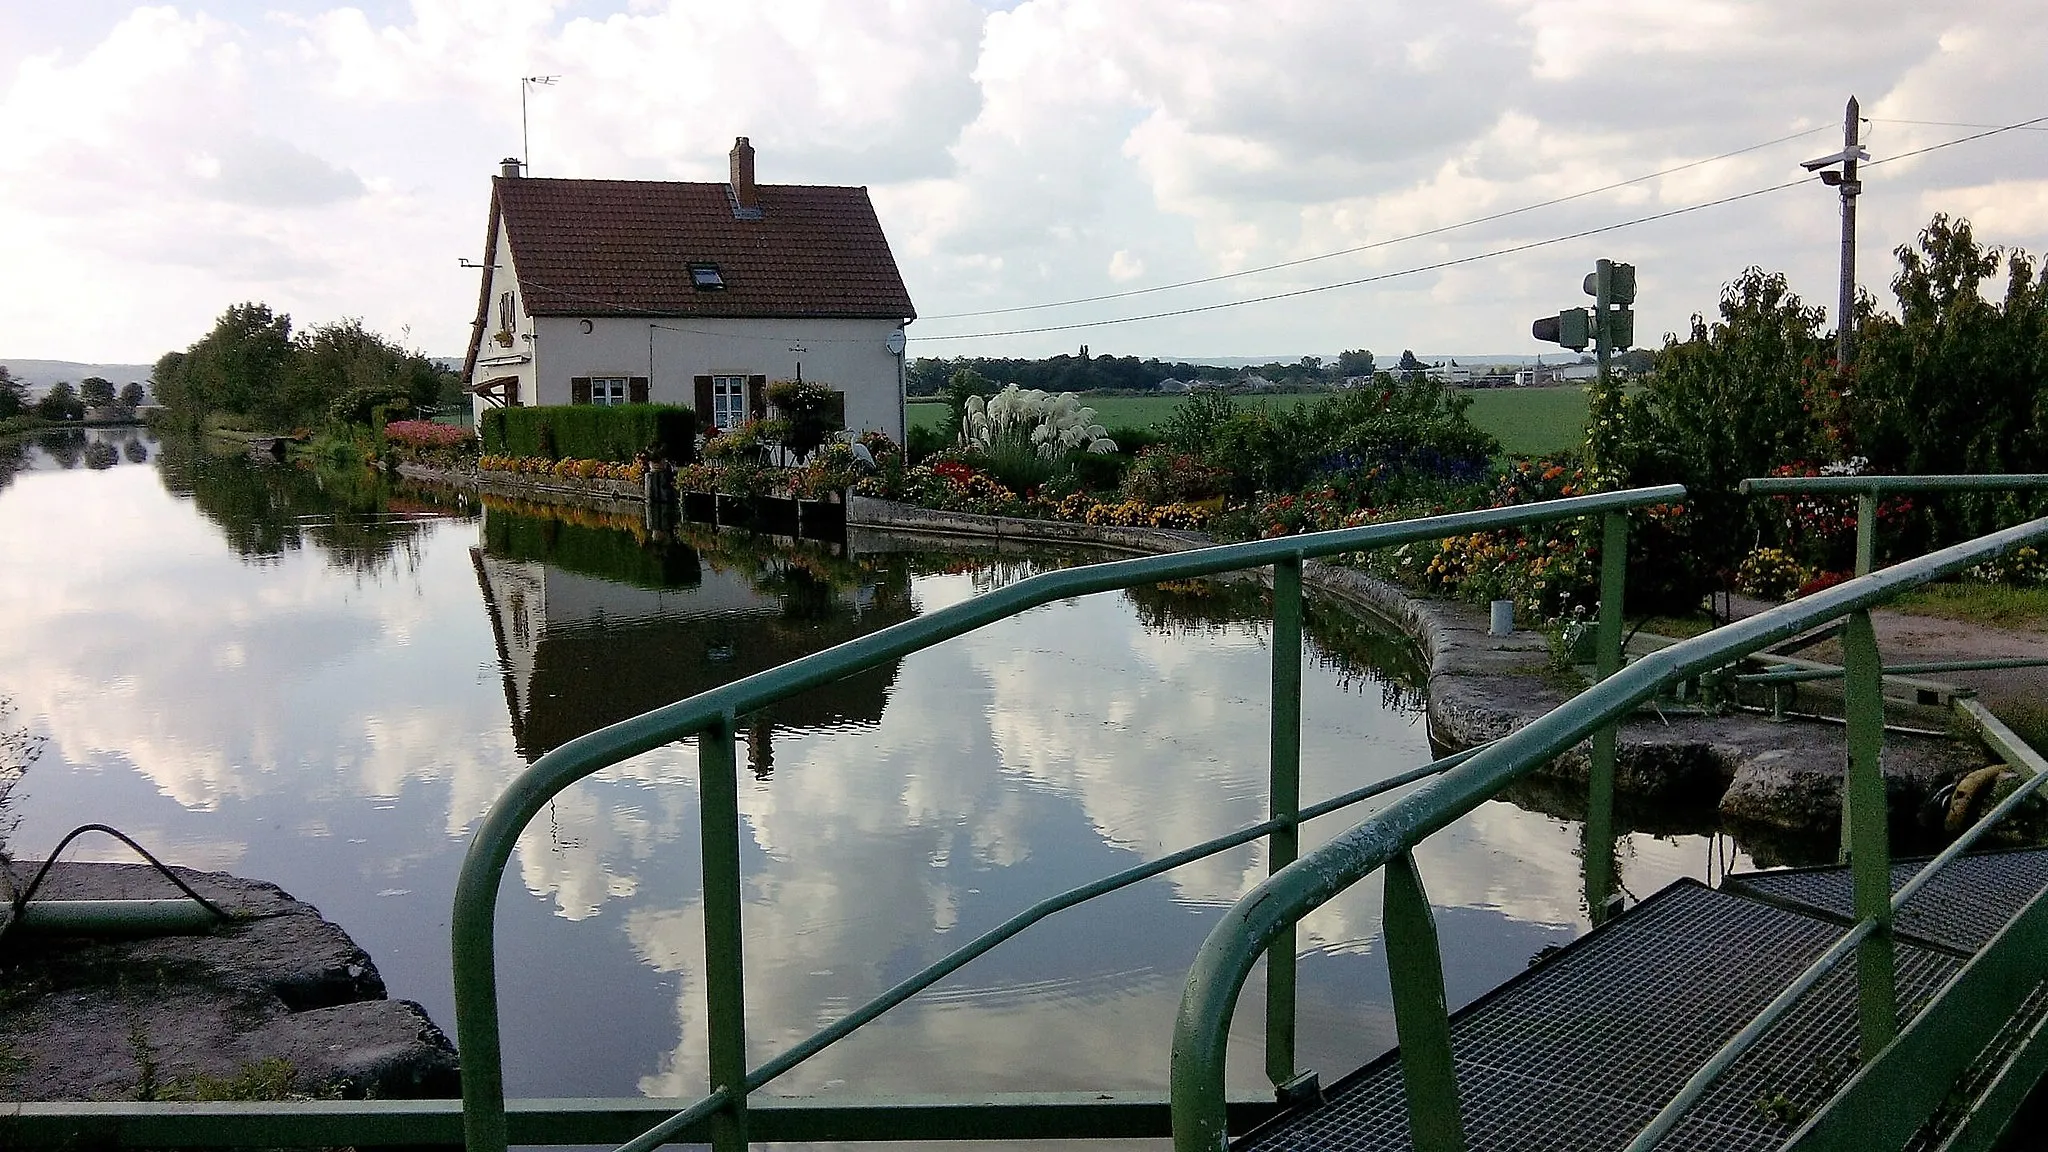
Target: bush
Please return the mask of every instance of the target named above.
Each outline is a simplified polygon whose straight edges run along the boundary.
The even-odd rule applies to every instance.
[[[643,453],[686,462],[691,456],[695,433],[695,413],[689,408],[666,405],[572,405],[541,407],[493,408],[484,412],[480,428],[485,453],[493,455],[536,456],[626,462]]]
[[[1811,573],[1800,565],[1795,557],[1781,549],[1767,547],[1754,550],[1742,560],[1736,575],[1736,585],[1739,591],[1763,599],[1778,601],[1791,599],[1803,585],[1813,578]]]

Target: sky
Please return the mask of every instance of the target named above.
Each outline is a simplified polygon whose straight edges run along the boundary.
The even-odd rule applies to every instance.
[[[1835,312],[1839,199],[1802,172],[1799,161],[1839,150],[1845,100],[1860,97],[1869,164],[1859,205],[1858,282],[1889,307],[1893,256],[1938,211],[1969,218],[1985,243],[2048,249],[2048,120],[1908,157],[1903,154],[2048,115],[2036,74],[2048,51],[2048,6],[2032,0],[1933,5],[1911,0],[1437,0],[1022,0],[794,0],[774,4],[673,0],[203,0],[171,6],[0,0],[0,355],[142,363],[199,339],[228,304],[258,299],[306,324],[352,317],[430,355],[460,355],[475,306],[489,190],[499,159],[527,152],[531,176],[723,181],[734,136],[753,140],[760,182],[866,185],[921,317],[910,329],[912,355],[1104,355],[1329,357],[1348,348],[1538,354],[1529,320],[1583,302],[1579,281],[1601,256],[1638,266],[1638,337],[1684,330],[1747,265],[1785,272],[1805,299]],[[521,145],[521,77],[559,77],[527,94],[528,145]]]

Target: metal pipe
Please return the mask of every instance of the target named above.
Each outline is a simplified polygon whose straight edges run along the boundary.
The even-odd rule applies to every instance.
[[[1738,491],[1744,495],[1767,494],[1783,495],[1812,494],[1854,495],[1868,492],[1883,494],[1925,491],[1950,491],[1957,490],[1998,491],[2048,488],[2048,473],[2035,474],[1965,474],[1796,476],[1747,478],[1739,482]]]
[[[31,900],[21,910],[11,926],[11,931],[48,935],[142,936],[206,934],[222,923],[216,913],[186,898],[167,899]]]
[[[1940,661],[1891,664],[1885,665],[1886,678],[1934,673],[1999,670],[2048,666],[2048,658],[1998,658],[1992,659]],[[1749,684],[1789,683],[1834,679],[1844,675],[1841,668],[1804,669],[1789,668],[1757,673],[1740,674],[1734,677],[1735,682]]]

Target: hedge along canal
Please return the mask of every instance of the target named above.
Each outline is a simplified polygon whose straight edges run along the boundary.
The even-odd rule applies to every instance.
[[[18,789],[15,854],[33,858],[73,824],[105,819],[182,863],[271,879],[346,928],[375,959],[391,991],[452,1026],[445,926],[458,859],[479,816],[524,763],[575,734],[1093,552],[858,534],[850,548],[790,544],[694,527],[649,531],[638,509],[561,508],[163,445],[95,472],[34,449],[0,494],[0,600],[13,623],[0,642],[0,691],[51,747]],[[742,783],[751,1030],[759,1055],[781,1047],[1035,898],[1263,817],[1268,669],[1262,593],[1255,585],[1198,583],[1059,603],[792,701],[746,726]],[[533,826],[509,871],[500,926],[511,1091],[528,1095],[689,1093],[703,1085],[695,756],[686,746],[646,754],[571,789]],[[780,1091],[966,1091],[1162,1087],[1168,1030],[1189,955],[1217,915],[1266,870],[1255,844],[1059,916],[775,1085]],[[1421,862],[1442,918],[1453,998],[1467,998],[1583,928],[1575,823],[1497,802],[1432,841]],[[1413,765],[1428,756],[1423,676],[1405,641],[1313,600],[1305,665],[1304,796],[1315,798]],[[1364,886],[1306,923],[1302,1058],[1336,1070],[1389,1043],[1375,885]],[[1634,835],[1623,845],[1623,874],[1638,892],[1707,866],[1709,840]],[[1249,1088],[1259,1061],[1237,1062]]]

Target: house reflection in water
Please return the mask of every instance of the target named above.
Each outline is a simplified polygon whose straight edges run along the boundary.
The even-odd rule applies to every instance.
[[[914,616],[907,558],[899,554],[848,555],[844,548],[690,526],[649,533],[631,518],[520,505],[516,510],[487,502],[480,548],[471,550],[477,576],[493,624],[516,747],[528,762],[580,735],[896,623]],[[893,662],[780,702],[770,712],[743,719],[750,767],[764,777],[772,768],[772,728],[877,724],[898,669]]]

